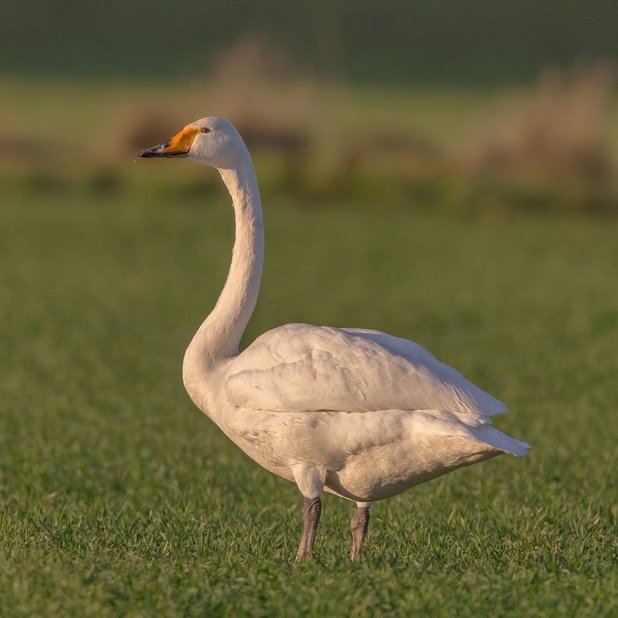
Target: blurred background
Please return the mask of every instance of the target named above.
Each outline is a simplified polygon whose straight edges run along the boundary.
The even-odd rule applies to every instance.
[[[5,5],[0,29],[0,182],[30,190],[89,191],[96,195],[142,186],[140,190],[176,184],[180,190],[204,189],[203,174],[189,166],[157,168],[155,184],[151,170],[129,164],[137,150],[160,141],[193,118],[217,113],[236,121],[256,158],[264,191],[292,193],[298,198],[348,197],[373,204],[438,209],[496,218],[515,211],[555,212],[568,215],[615,215],[618,117],[614,94],[618,42],[615,5],[611,0],[559,3],[436,0],[419,2],[396,0],[385,5],[369,1],[319,0],[303,3],[269,0],[259,2],[186,0],[177,6],[163,0],[94,3],[65,0],[26,0]]]

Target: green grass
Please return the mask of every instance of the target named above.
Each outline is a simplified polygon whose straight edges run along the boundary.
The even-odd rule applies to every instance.
[[[375,616],[380,615],[503,616],[609,616],[617,613],[616,485],[618,298],[616,224],[588,222],[575,224],[553,219],[511,218],[493,226],[394,209],[385,211],[267,201],[267,260],[263,292],[246,340],[279,323],[298,321],[379,328],[414,339],[510,405],[511,413],[497,421],[500,428],[535,447],[525,459],[503,457],[453,474],[376,505],[363,558],[359,564],[347,563],[349,504],[327,495],[313,564],[295,564],[292,559],[300,533],[301,498],[295,487],[255,466],[194,408],[181,387],[180,368],[184,348],[224,282],[232,238],[232,215],[222,195],[151,200],[123,192],[104,200],[85,195],[29,195],[13,190],[2,195],[0,237],[0,609],[1,616]]]

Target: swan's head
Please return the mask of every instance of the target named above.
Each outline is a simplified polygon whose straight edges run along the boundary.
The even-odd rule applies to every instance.
[[[151,148],[139,152],[138,156],[146,158],[160,157],[164,158],[183,157],[220,169],[232,168],[238,165],[240,159],[247,155],[247,149],[239,133],[232,123],[220,117],[206,117],[189,124],[167,141]]]

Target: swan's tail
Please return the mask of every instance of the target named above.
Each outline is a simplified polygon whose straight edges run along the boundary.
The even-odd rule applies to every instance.
[[[502,451],[517,456],[522,456],[526,455],[530,445],[524,442],[511,437],[501,432],[490,425],[483,425],[474,429],[475,434],[481,441]]]

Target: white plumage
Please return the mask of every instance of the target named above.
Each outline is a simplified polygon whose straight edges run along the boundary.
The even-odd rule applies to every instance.
[[[215,422],[234,443],[265,469],[296,483],[305,499],[303,536],[296,557],[310,557],[321,508],[320,497],[323,489],[356,502],[358,509],[352,521],[352,559],[359,557],[368,524],[370,502],[388,497],[460,467],[504,453],[523,456],[529,446],[492,428],[490,417],[507,411],[505,406],[416,343],[373,330],[322,327],[305,324],[288,324],[265,333],[241,353],[238,344],[257,301],[263,262],[263,224],[259,191],[249,153],[234,126],[222,118],[205,118],[190,124],[166,143],[139,153],[144,157],[187,157],[218,169],[231,194],[236,218],[236,238],[229,275],[216,307],[199,328],[185,355],[183,375],[186,388],[196,405]]]

